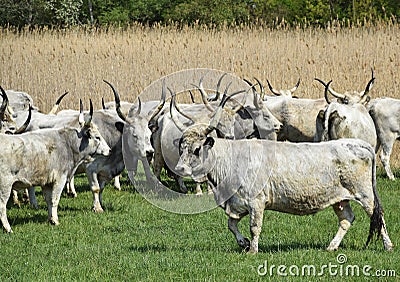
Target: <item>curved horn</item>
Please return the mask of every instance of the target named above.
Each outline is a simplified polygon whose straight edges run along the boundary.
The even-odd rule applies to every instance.
[[[83,126],[84,122],[83,107],[82,99],[80,99],[80,111],[78,119],[79,124],[82,126]]]
[[[203,86],[203,81],[204,77],[205,76],[201,77],[199,82],[199,86],[193,85],[200,91],[202,100],[206,108],[211,112],[215,111],[214,110],[214,109],[209,103],[207,98],[208,98],[207,94],[204,89]]]
[[[330,104],[331,102],[329,100],[328,94],[329,86],[332,81],[331,79],[325,86],[324,96],[327,103]]]
[[[106,110],[105,102],[104,101],[104,97],[102,97],[101,102],[103,111],[104,110]]]
[[[165,80],[163,80],[162,89],[161,97],[160,102],[155,110],[149,119],[149,124],[153,122],[153,120],[160,112],[164,106],[165,105],[166,97],[166,89]]]
[[[300,84],[300,77],[296,85],[291,89],[289,91],[292,93],[297,90],[297,89]]]
[[[139,115],[140,115],[141,110],[142,106],[141,100],[139,96],[138,99],[138,108],[136,114]]]
[[[261,82],[258,78],[254,77],[254,78],[257,82],[260,88],[261,93],[260,94],[262,100],[263,98],[264,100],[265,90]]]
[[[20,134],[24,132],[25,132],[25,131],[29,125],[30,121],[31,121],[32,113],[32,109],[33,109],[31,105],[29,104],[28,116],[26,120],[22,126],[17,129],[14,133],[15,134]]]
[[[169,90],[171,94],[171,97],[173,94],[174,98],[174,106],[175,108],[178,112],[180,114],[191,121],[192,124],[195,123],[194,119],[184,112],[183,112],[181,108],[180,109],[177,103],[176,105],[176,94],[174,93],[169,89]]]
[[[57,111],[60,103],[61,103],[62,99],[70,92],[66,92],[60,96],[57,100],[55,104],[48,114],[56,114]]]
[[[1,94],[1,95],[3,99],[2,103],[0,107],[0,120],[3,120],[4,118],[5,110],[7,109],[9,102],[7,95],[5,90],[0,86]]]
[[[192,103],[196,103],[195,102],[194,96],[191,90],[189,90],[189,93]]]
[[[105,80],[103,80],[104,82],[110,86],[114,94],[114,96],[116,107],[116,111],[119,117],[124,121],[126,121],[126,116],[122,113],[121,108],[120,102],[120,98],[118,93],[112,84]]]
[[[90,107],[89,114],[85,119],[85,126],[87,126],[91,123],[93,115],[93,106],[91,98],[90,100]]]
[[[277,90],[273,88],[268,79],[267,82],[267,83],[270,90],[274,95],[279,96],[282,94]]]
[[[335,97],[340,99],[344,99],[347,97],[344,95],[336,92],[330,87],[329,86],[328,91]],[[326,87],[327,84],[321,80],[317,78],[313,78],[318,81]]]
[[[213,100],[211,101],[217,101],[219,99],[221,92],[220,94],[219,89],[221,85],[222,80],[228,73],[225,72],[220,78],[218,81],[216,89],[216,94]]]
[[[175,111],[173,111],[173,107],[175,107],[175,94],[169,89],[170,92],[172,97],[170,104],[170,112],[171,118],[174,123],[178,129],[182,132],[184,132],[185,131],[187,127],[180,121],[176,115]]]
[[[373,69],[371,67],[372,76],[366,87],[366,89],[365,89],[363,94],[361,95],[362,99],[363,101],[364,99],[364,97],[368,94],[372,87],[375,80],[374,73]]]

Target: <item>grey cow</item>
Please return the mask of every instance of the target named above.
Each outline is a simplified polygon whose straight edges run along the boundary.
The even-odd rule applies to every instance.
[[[355,218],[349,203],[352,199],[361,205],[370,218],[370,227],[367,245],[375,233],[381,235],[385,249],[389,251],[394,248],[386,230],[382,207],[376,189],[375,153],[372,147],[364,141],[355,139],[344,139],[320,143],[297,143],[277,142],[266,140],[230,140],[214,138],[208,135],[215,129],[216,120],[212,119],[208,125],[195,124],[185,130],[180,141],[180,159],[175,169],[183,175],[190,176],[195,180],[206,178],[212,187],[217,204],[224,209],[229,218],[228,223],[229,229],[235,236],[240,247],[249,248],[250,253],[258,253],[258,243],[263,220],[263,213],[265,209],[300,215],[314,214],[332,205],[339,221],[339,229],[327,249],[336,250]],[[243,237],[236,224],[248,213],[250,218],[251,241]],[[181,125],[177,120],[177,127]]]
[[[0,178],[0,188],[1,192],[0,203],[0,218],[3,226],[7,232],[13,232],[6,216],[6,204],[12,189],[22,189],[37,185],[42,187],[44,195],[48,208],[48,220],[55,225],[59,224],[57,209],[62,190],[68,178],[72,176],[78,166],[82,163],[91,160],[95,154],[106,155],[110,154],[110,148],[100,134],[96,126],[91,122],[93,110],[92,106],[90,113],[85,121],[82,112],[79,118],[80,124],[80,128],[68,127],[56,129],[51,129],[25,133],[17,136],[11,135],[0,135],[0,141],[3,147],[0,164],[1,177]]]
[[[391,98],[382,98],[378,99],[373,99],[368,105],[369,114],[370,114],[374,122],[377,135],[376,154],[382,146],[382,149],[379,156],[389,179],[394,180],[395,178],[391,170],[390,165],[390,158],[394,143],[400,136],[400,100]]]

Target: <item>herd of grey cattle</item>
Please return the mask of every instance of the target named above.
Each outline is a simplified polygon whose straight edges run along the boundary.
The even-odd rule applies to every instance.
[[[331,83],[317,79],[323,86],[324,99],[304,99],[293,96],[300,83],[288,90],[276,90],[268,83],[268,88],[272,94],[267,94],[261,82],[254,83],[244,79],[248,87],[230,94],[229,87],[220,92],[219,85],[226,75],[222,75],[214,92],[204,90],[202,78],[196,88],[202,99],[201,103],[177,103],[175,94],[164,82],[160,90],[161,100],[132,103],[122,101],[117,91],[111,83],[104,81],[111,88],[115,101],[103,104],[103,109],[94,110],[91,101],[89,111],[84,113],[81,101],[80,111],[70,110],[57,111],[64,93],[49,114],[45,114],[33,107],[33,101],[28,94],[1,90],[2,102],[0,109],[1,126],[0,135],[3,145],[0,185],[1,222],[8,233],[12,231],[6,215],[6,204],[12,192],[14,201],[19,201],[15,190],[27,188],[31,205],[37,207],[33,186],[41,186],[48,209],[48,219],[53,224],[58,225],[57,207],[64,187],[69,195],[76,197],[73,181],[76,173],[86,173],[93,196],[93,211],[102,212],[102,192],[106,183],[115,178],[115,188],[120,188],[118,177],[125,167],[123,149],[129,148],[131,160],[127,169],[135,176],[139,159],[143,164],[147,182],[154,183],[153,173],[159,181],[162,168],[175,178],[182,192],[188,192],[182,178],[190,177],[197,183],[196,194],[202,194],[201,183],[207,181],[209,193],[213,193],[217,203],[228,214],[228,225],[239,245],[252,253],[258,252],[258,242],[265,209],[301,215],[312,214],[332,205],[339,220],[339,229],[327,250],[336,250],[355,218],[348,201],[353,200],[359,203],[371,219],[367,245],[374,235],[381,235],[385,249],[391,251],[393,247],[386,230],[382,206],[376,190],[376,168],[375,155],[382,146],[380,158],[389,178],[394,179],[389,162],[394,142],[400,135],[400,120],[397,116],[400,108],[400,100],[389,98],[370,99],[369,93],[375,80],[374,71],[364,91],[339,93],[331,89]],[[244,238],[238,229],[238,223],[246,214],[250,215],[251,240]]]

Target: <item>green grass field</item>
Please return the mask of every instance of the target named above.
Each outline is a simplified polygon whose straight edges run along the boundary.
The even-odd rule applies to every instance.
[[[227,227],[227,218],[222,209],[218,208],[208,212],[195,215],[180,215],[167,212],[153,206],[134,190],[127,177],[123,177],[123,191],[116,191],[110,184],[106,188],[103,197],[105,212],[99,215],[92,212],[92,195],[88,189],[86,177],[76,177],[78,198],[68,198],[63,194],[59,208],[60,226],[52,226],[47,223],[47,209],[39,188],[36,192],[40,207],[37,211],[24,204],[20,209],[9,204],[8,217],[13,229],[13,234],[1,234],[0,281],[247,281],[286,280],[298,270],[299,275],[296,280],[304,281],[327,280],[334,276],[342,280],[352,280],[377,279],[363,275],[363,269],[373,276],[379,270],[387,275],[400,275],[400,254],[398,247],[391,253],[385,252],[381,241],[373,242],[366,250],[364,246],[369,228],[369,219],[356,203],[351,204],[357,217],[355,223],[345,237],[338,252],[326,252],[325,248],[337,231],[337,219],[332,209],[325,210],[313,216],[296,216],[269,211],[265,212],[263,230],[260,241],[260,254],[249,255],[241,251]],[[378,179],[378,191],[385,209],[385,218],[392,241],[396,246],[400,240],[400,215],[398,203],[400,197],[399,180],[389,181],[380,173]],[[249,236],[248,217],[239,224],[243,233]],[[338,260],[344,256],[348,259],[345,263],[339,265]],[[278,275],[278,266],[281,272],[286,273],[289,277]],[[385,277],[382,281],[399,279],[395,277]],[[311,270],[315,266],[315,275]],[[320,277],[321,268],[324,272]]]

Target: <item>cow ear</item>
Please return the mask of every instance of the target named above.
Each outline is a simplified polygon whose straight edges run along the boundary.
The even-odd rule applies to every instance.
[[[318,114],[317,118],[323,120],[325,117],[325,111],[324,110],[320,110]]]
[[[215,142],[214,138],[212,137],[207,137],[203,145],[206,146],[208,146],[213,147]]]
[[[116,121],[115,126],[119,132],[123,133],[124,125],[124,123],[122,122],[117,122]]]

